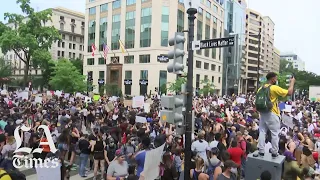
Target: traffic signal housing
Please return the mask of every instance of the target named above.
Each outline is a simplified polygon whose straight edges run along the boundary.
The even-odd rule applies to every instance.
[[[175,35],[175,37],[171,39],[169,39],[169,44],[170,46],[174,46],[174,50],[173,51],[169,51],[168,56],[169,59],[173,59],[173,63],[170,63],[167,67],[168,72],[171,73],[178,74],[182,74],[184,69],[183,60],[184,54],[185,56],[184,46],[185,40],[184,33],[180,32],[176,32]]]
[[[161,99],[161,107],[164,109],[160,111],[160,118],[162,121],[174,124],[180,123],[180,122],[184,123],[184,118],[182,110],[183,110],[184,102],[181,96],[182,95],[177,95],[173,96],[162,96]]]

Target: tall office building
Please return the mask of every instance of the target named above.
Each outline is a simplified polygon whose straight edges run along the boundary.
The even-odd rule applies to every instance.
[[[52,21],[46,22],[45,26],[54,26],[58,30],[62,37],[62,40],[54,43],[52,45],[50,52],[54,60],[61,58],[74,59],[78,58],[83,59],[84,39],[84,14],[82,13],[71,10],[61,7],[52,8]],[[23,63],[13,51],[5,53],[4,59],[13,66],[13,77],[23,77],[25,72],[24,71],[25,64]],[[28,73],[32,75],[41,75],[41,69],[37,68],[31,67]],[[14,28],[14,24],[7,24],[8,27]],[[19,52],[19,56],[23,56],[24,52]],[[23,20],[25,23],[28,19],[27,18]]]
[[[176,78],[175,74],[167,73],[167,58],[158,58],[158,56],[169,53],[174,47],[168,47],[168,39],[174,37],[174,33],[189,29],[186,11],[182,0],[86,0],[86,13],[84,70],[84,74],[92,77],[94,85],[98,86],[98,81],[110,84],[117,84],[125,95],[145,95],[156,91],[165,92],[168,82],[173,82]],[[223,27],[223,19],[224,13],[223,6],[223,1],[215,0],[201,0],[200,6],[195,23],[195,40],[219,38],[224,36]],[[194,87],[201,88],[201,80],[207,79],[213,82],[219,95],[222,84],[222,49],[207,49],[194,52]],[[187,65],[187,53],[184,57],[184,64]],[[109,49],[103,52],[105,44]],[[187,41],[184,48],[187,52]],[[103,58],[107,52],[107,59]],[[122,43],[125,49],[121,48]],[[97,91],[98,87],[93,90]],[[187,39],[187,33],[185,35]]]
[[[246,69],[245,71],[246,77],[244,80],[244,92],[252,92],[256,90],[257,82],[259,80],[258,75],[258,65],[262,70],[264,66],[264,62],[265,44],[264,46],[265,34],[263,28],[264,20],[260,13],[257,12],[251,9],[247,9],[246,14],[246,51],[245,55],[246,61]],[[259,36],[260,33],[260,38]]]
[[[298,70],[301,71],[305,71],[305,62],[302,60],[301,59],[297,54],[291,53],[284,53],[280,55],[280,58],[283,59],[288,60],[286,61],[292,62],[293,68]]]
[[[274,28],[275,24],[274,23],[269,16],[265,16],[264,18],[263,16],[263,26],[264,38],[262,38],[262,39],[264,46],[264,64],[263,69],[264,74],[268,72],[272,71],[274,64],[274,54],[273,56],[274,50]]]
[[[234,94],[242,93],[243,85],[243,80],[245,77],[245,59],[244,55],[245,51],[244,49],[245,45],[246,17],[246,9],[247,3],[243,0],[227,0],[224,4],[225,14],[224,19],[225,36],[235,36],[235,46],[231,47],[225,48],[224,55],[224,61],[223,66],[224,70],[223,77],[223,94],[231,94],[236,93]]]
[[[280,68],[280,51],[276,48],[274,46],[273,59],[273,65],[271,71],[275,72],[279,72]]]

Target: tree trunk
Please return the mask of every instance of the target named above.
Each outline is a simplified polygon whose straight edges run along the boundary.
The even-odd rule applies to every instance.
[[[25,87],[28,87],[29,79],[29,61],[27,60],[25,64],[24,73],[24,83]]]

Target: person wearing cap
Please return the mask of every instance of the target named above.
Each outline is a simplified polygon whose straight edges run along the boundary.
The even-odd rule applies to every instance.
[[[302,177],[302,170],[299,166],[297,162],[295,157],[294,157],[292,152],[288,151],[286,151],[282,154],[285,156],[284,166],[283,175],[283,179],[297,179],[297,177],[303,178]]]
[[[128,164],[125,160],[125,155],[120,148],[116,152],[116,156],[115,160],[112,161],[109,166],[107,172],[107,179],[110,180],[123,180],[127,177],[129,173],[128,172],[128,168],[129,168]]]
[[[217,180],[237,180],[237,173],[238,173],[237,169],[238,165],[234,162],[231,160],[226,160],[224,163],[224,169],[222,173],[217,177]]]

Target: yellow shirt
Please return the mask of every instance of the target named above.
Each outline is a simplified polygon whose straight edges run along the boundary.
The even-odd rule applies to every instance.
[[[273,107],[271,111],[271,112],[275,113],[275,114],[280,116],[280,111],[278,105],[278,98],[281,97],[286,97],[288,94],[288,90],[282,88],[276,85],[272,85],[270,88],[270,99],[273,105]],[[267,87],[271,85],[270,84],[266,84],[263,86]],[[260,87],[258,91],[261,89]]]
[[[3,180],[12,180],[10,176],[9,175],[5,175],[0,179]],[[0,175],[4,174],[5,173],[7,172],[1,169],[0,171]]]

